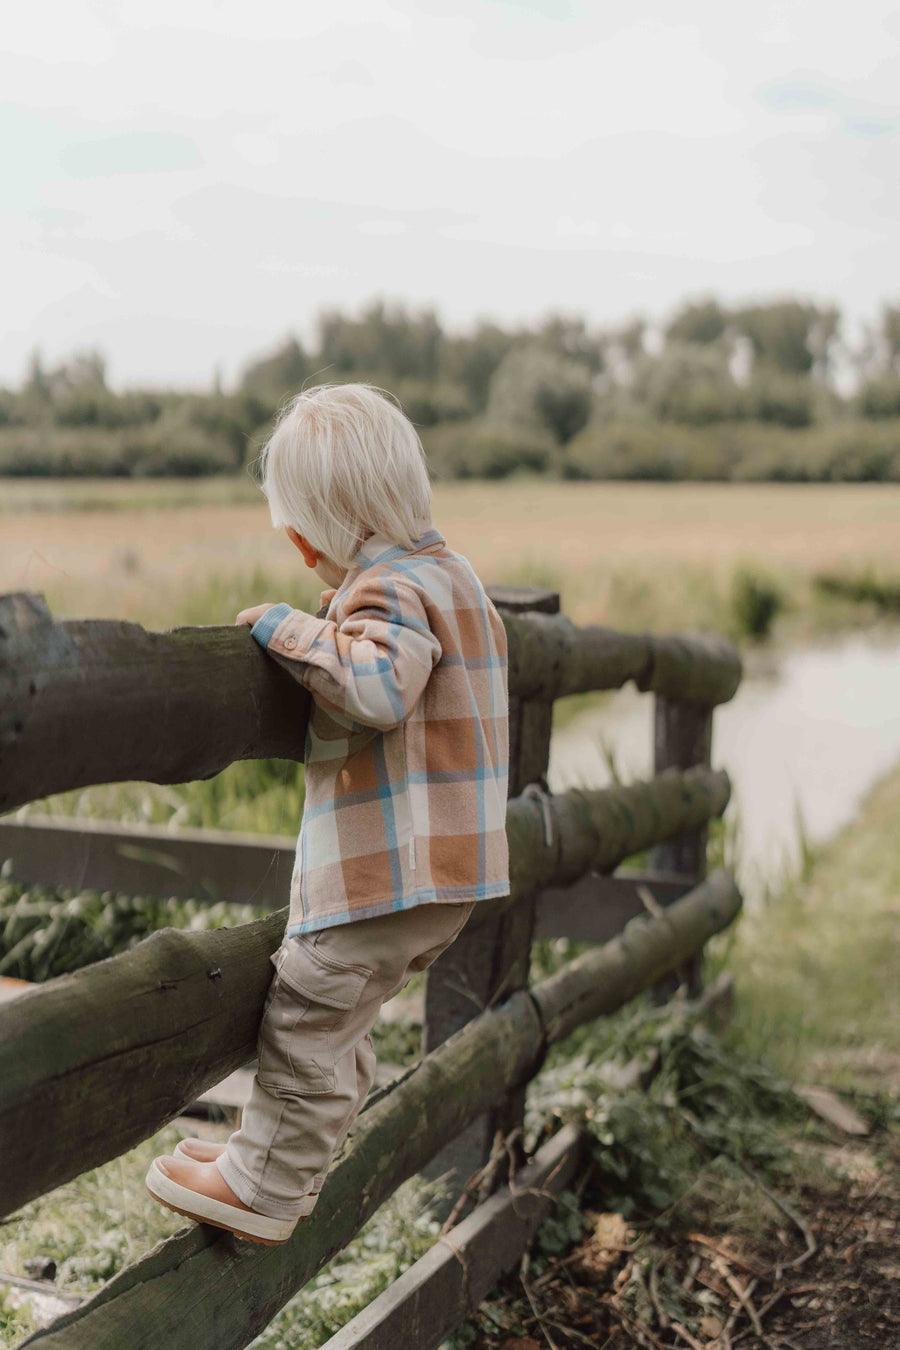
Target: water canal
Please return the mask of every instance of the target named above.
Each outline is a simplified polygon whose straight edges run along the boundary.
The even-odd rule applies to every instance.
[[[900,760],[900,632],[896,628],[855,633],[800,649],[751,653],[743,682],[733,700],[715,711],[712,762],[729,770],[734,792],[725,817],[736,834],[738,873],[748,904],[759,903],[767,885],[775,884],[784,867],[798,864],[801,848],[801,827],[811,842],[822,842],[853,817],[867,789]],[[628,687],[569,721],[553,737],[548,780],[553,791],[580,785],[601,786],[611,780],[609,753],[624,781],[652,773],[652,700]]]

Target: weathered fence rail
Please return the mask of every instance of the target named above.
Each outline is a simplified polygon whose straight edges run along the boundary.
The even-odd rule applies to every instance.
[[[0,597],[0,812],[63,790],[99,783],[134,780],[170,783],[210,777],[238,759],[275,757],[302,760],[310,695],[238,628],[180,628],[163,633],[147,632],[137,624],[102,620],[54,622],[42,597],[27,593]],[[711,707],[732,697],[741,676],[735,649],[722,639],[700,637],[658,637],[622,634],[600,627],[575,628],[565,616],[534,613],[507,617],[510,699],[548,703],[567,694],[620,687],[631,679],[643,690]]]
[[[312,1216],[282,1248],[250,1248],[207,1226],[183,1230],[29,1342],[51,1347],[244,1346],[410,1174],[454,1167],[462,1180],[483,1163],[497,1128],[507,1132],[521,1121],[525,1088],[550,1046],[587,1020],[611,1011],[677,971],[695,978],[697,953],[735,915],[741,902],[731,879],[721,871],[705,880],[705,827],[728,803],[728,777],[709,766],[712,710],[738,687],[741,665],[732,646],[720,638],[638,636],[573,626],[559,611],[555,594],[496,592],[509,639],[511,896],[478,905],[461,937],[428,972],[422,1060],[362,1112]],[[0,1009],[0,1214],[143,1140],[250,1056],[286,913],[281,909],[243,927],[199,933],[164,930],[126,953],[49,982]],[[211,628],[148,633],[136,625],[100,621],[54,622],[40,596],[0,596],[0,811],[77,786],[138,779],[169,783],[210,776],[240,758],[301,758],[309,702],[304,690],[258,649],[246,630]],[[33,818],[0,820],[0,853],[20,879],[58,885],[247,901],[269,910],[286,895],[295,841]],[[549,795],[545,783],[553,700],[571,693],[620,686],[629,680],[656,695],[656,776],[645,783]],[[601,942],[544,983],[527,989],[530,947],[535,933],[561,933]],[[652,848],[653,870],[612,873],[624,860]],[[434,1344],[435,1328],[420,1325],[413,1348]],[[397,1326],[408,1313],[400,1290],[390,1303]],[[472,1217],[474,1234],[489,1220],[480,1208]],[[410,1309],[423,1285],[409,1280]]]

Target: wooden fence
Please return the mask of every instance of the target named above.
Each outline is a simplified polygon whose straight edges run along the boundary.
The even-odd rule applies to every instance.
[[[553,593],[495,589],[509,641],[511,896],[479,903],[459,940],[428,970],[421,1061],[367,1102],[312,1214],[280,1248],[253,1247],[207,1226],[190,1225],[110,1281],[93,1297],[26,1341],[44,1350],[243,1347],[405,1180],[416,1173],[454,1173],[460,1183],[484,1164],[499,1133],[508,1138],[522,1119],[525,1089],[550,1047],[581,1025],[676,975],[695,983],[704,941],[734,919],[741,900],[728,874],[705,875],[706,825],[728,803],[728,776],[709,767],[713,708],[734,694],[741,676],[738,654],[726,640],[705,636],[646,636],[571,625]],[[53,980],[0,1008],[0,1216],[126,1150],[178,1115],[188,1103],[253,1057],[260,1014],[287,916],[283,908],[243,927],[205,932],[163,930],[124,954]],[[151,633],[134,624],[104,621],[55,622],[39,595],[0,596],[0,812],[76,786],[132,780],[172,783],[211,776],[239,758],[302,758],[309,695],[241,629],[212,627]],[[268,911],[287,895],[295,840],[34,817],[0,820],[0,857],[22,881],[127,892],[249,901]],[[449,1238],[331,1341],[333,1347],[435,1346],[522,1251],[553,1197],[576,1170],[585,1141],[566,1129],[531,1159],[512,1191],[500,1190],[452,1230]],[[620,687],[629,681],[655,696],[655,776],[644,783],[551,795],[545,790],[553,701],[568,694]],[[540,935],[566,935],[596,944],[549,979],[528,988],[530,945]],[[652,865],[642,872],[615,869],[648,848]],[[466,1254],[478,1254],[478,1276],[468,1277]]]

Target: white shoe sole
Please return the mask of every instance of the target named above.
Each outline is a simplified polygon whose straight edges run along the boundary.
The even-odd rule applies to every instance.
[[[281,1220],[248,1211],[202,1195],[179,1184],[163,1173],[154,1159],[145,1178],[146,1188],[156,1200],[183,1216],[232,1232],[236,1237],[267,1245],[279,1245],[290,1238],[297,1223],[297,1219]]]

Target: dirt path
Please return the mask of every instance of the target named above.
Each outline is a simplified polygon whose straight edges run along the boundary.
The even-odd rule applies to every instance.
[[[684,1231],[672,1232],[666,1244],[644,1242],[639,1227],[629,1228],[618,1215],[588,1211],[591,1232],[534,1278],[522,1272],[505,1280],[494,1295],[468,1350],[575,1350],[587,1344],[602,1350],[628,1346],[715,1350],[896,1350],[900,1343],[900,1159],[896,1154],[875,1164],[871,1153],[847,1154],[858,1175],[835,1189],[804,1192],[796,1213],[808,1232],[781,1215],[762,1239]]]

